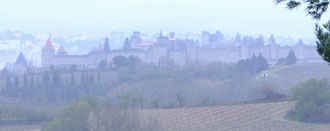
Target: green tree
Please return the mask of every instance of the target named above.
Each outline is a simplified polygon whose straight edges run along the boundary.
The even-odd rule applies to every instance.
[[[258,72],[266,70],[270,67],[269,66],[267,59],[260,54],[262,53],[259,53],[259,55],[257,59],[258,59],[258,65],[259,63],[257,70]]]
[[[131,55],[131,56],[128,57],[129,65],[131,67],[135,67],[139,64],[141,63],[141,59],[139,57]]]
[[[78,65],[74,64],[72,65],[71,65],[69,69],[71,71],[69,72],[73,72],[77,71],[77,66]]]
[[[59,72],[55,70],[53,73],[52,78],[52,84],[54,88],[60,88],[61,82],[60,73]]]
[[[24,72],[23,79],[23,88],[27,88],[28,86],[28,81],[27,76]]]
[[[129,93],[124,93],[117,96],[117,100],[118,99],[121,106],[125,108],[132,108],[137,106],[138,104],[138,98],[136,94],[135,93],[131,93],[127,92]]]
[[[294,50],[290,50],[290,51],[286,59],[286,64],[289,65],[296,64],[297,60],[297,59],[294,52],[292,51]]]
[[[308,14],[308,15],[312,16],[313,19],[320,19],[323,14],[327,11],[329,3],[329,0],[275,0],[276,4],[283,3],[281,2],[286,2],[287,8],[291,10],[292,10],[298,7],[302,4],[306,3],[308,6],[307,5],[306,10]]]
[[[104,46],[104,51],[107,52],[111,51],[110,50],[109,40],[106,36],[104,44],[103,48]]]
[[[184,106],[185,102],[186,102],[186,98],[185,97],[182,93],[183,92],[179,92],[175,95],[176,99],[176,100],[178,104],[180,107]]]
[[[126,38],[124,43],[124,47],[122,48],[127,49],[131,49],[131,45],[129,40],[130,39]]]
[[[323,25],[323,26],[325,30],[324,32],[323,28],[317,25],[316,26],[316,33],[315,31],[318,41],[316,42],[317,44],[317,50],[319,54],[323,59],[329,63],[330,63],[330,21],[329,19],[328,23]]]
[[[117,56],[113,58],[113,63],[115,66],[115,67],[119,68],[128,66],[129,64],[129,60],[124,56]]]
[[[50,80],[48,71],[45,71],[43,74],[42,80],[42,84],[45,85],[47,85],[49,82],[49,78]]]
[[[296,120],[301,121],[305,121],[324,122],[330,122],[330,118],[329,114],[325,113],[326,109],[328,108],[327,106],[330,102],[330,93],[329,89],[327,89],[325,82],[313,79],[310,80],[302,83],[301,83],[295,87],[290,90],[291,95],[291,99],[295,101],[295,107],[293,112],[291,112],[292,117]]]
[[[86,84],[86,80],[85,73],[83,71],[81,75],[80,85],[85,85]]]
[[[100,82],[101,80],[101,74],[102,73],[98,72],[97,77],[97,81]]]
[[[9,76],[7,76],[6,79],[6,89],[12,88],[11,87],[11,81]]]
[[[19,88],[19,77],[17,75],[15,78],[14,84],[14,88],[17,89]]]
[[[159,98],[155,98],[151,100],[151,104],[153,108],[159,108],[160,106],[160,99]]]
[[[89,76],[89,83],[94,84],[95,79],[94,78],[94,73],[92,72]]]
[[[71,73],[70,85],[72,86],[75,85],[75,80],[74,73]]]
[[[82,100],[74,102],[66,107],[60,114],[59,118],[56,119],[52,121],[45,123],[42,128],[43,131],[89,131],[89,121],[88,123],[89,117],[89,113],[93,107],[94,109],[98,102],[97,98],[91,97],[86,97],[82,99]]]
[[[101,60],[99,64],[98,63],[98,68],[102,70],[107,69],[105,68],[109,65],[108,64],[105,60]]]
[[[30,89],[34,89],[35,88],[35,84],[34,75],[32,73],[30,80]]]

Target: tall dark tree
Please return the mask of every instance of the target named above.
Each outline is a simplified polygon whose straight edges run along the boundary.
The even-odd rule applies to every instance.
[[[35,88],[35,84],[34,75],[32,73],[30,81],[30,89],[34,89]]]
[[[9,76],[10,74],[10,73],[6,67],[4,67],[1,73],[2,76]]]
[[[128,38],[126,38],[124,42],[124,49],[131,49],[131,44]]]
[[[242,41],[240,35],[241,34],[237,34],[234,41],[236,43],[240,43]]]
[[[90,84],[94,84],[94,73],[92,72],[89,76],[89,82]]]
[[[19,77],[17,75],[15,78],[14,84],[14,88],[18,90],[19,86]]]
[[[23,88],[27,88],[28,86],[28,81],[27,76],[24,72],[23,79]]]
[[[71,73],[70,86],[76,85],[75,84],[75,80],[74,73]]]
[[[107,52],[111,51],[110,50],[109,40],[106,36],[104,44],[103,48],[104,46],[104,51]]]
[[[131,67],[135,67],[139,64],[141,63],[141,59],[139,57],[131,55],[131,56],[128,57],[129,65]]]
[[[42,84],[45,85],[49,84],[49,82],[50,80],[48,71],[45,71],[43,74],[42,80]]]
[[[290,51],[286,59],[287,65],[289,65],[296,64],[297,60],[297,59],[294,52],[292,51],[294,50],[290,50]]]
[[[102,70],[107,69],[105,68],[109,65],[108,64],[105,60],[101,60],[99,64],[98,63],[98,68]]]
[[[81,75],[80,85],[83,85],[81,86],[86,85],[86,80],[85,73],[83,71]]]
[[[128,66],[129,64],[129,60],[124,56],[117,56],[113,58],[113,64],[116,65],[114,66],[118,68]]]
[[[7,76],[6,79],[6,89],[12,88],[11,87],[11,81],[9,76]]]
[[[270,67],[269,66],[267,59],[260,54],[262,53],[259,53],[258,60],[258,66],[257,70],[258,72],[266,70]]]
[[[60,88],[61,80],[59,72],[55,70],[53,73],[52,78],[52,84],[54,88]]]
[[[100,82],[101,80],[101,74],[102,73],[98,72],[97,77],[97,81]]]

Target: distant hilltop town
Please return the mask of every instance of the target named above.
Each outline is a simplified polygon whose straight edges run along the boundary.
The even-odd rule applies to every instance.
[[[119,49],[112,49],[108,39],[106,38],[103,45],[100,44],[96,50],[92,50],[88,54],[82,55],[70,55],[66,52],[64,47],[60,46],[56,52],[50,38],[47,40],[42,50],[41,66],[45,68],[52,66],[58,67],[60,68],[69,67],[73,65],[84,68],[97,68],[98,64],[102,61],[109,63],[112,63],[112,59],[117,56],[123,56],[127,57],[132,56],[136,56],[146,63],[156,65],[162,65],[171,62],[177,65],[181,65],[197,63],[202,63],[218,62],[231,63],[238,62],[239,60],[251,58],[254,54],[263,56],[268,60],[269,64],[275,64],[278,59],[286,57],[291,49],[296,54],[298,64],[315,63],[322,63],[322,60],[315,50],[315,46],[305,45],[301,39],[294,46],[281,46],[277,44],[273,35],[270,36],[268,40],[265,41],[261,35],[259,38],[255,39],[248,37],[241,38],[239,34],[233,40],[226,40],[222,34],[218,31],[213,34],[208,32],[202,32],[201,41],[190,39],[180,39],[175,37],[175,33],[171,32],[168,36],[164,36],[162,30],[155,41],[146,41],[140,38],[140,32],[134,32],[130,38],[126,38],[123,48]],[[21,53],[17,61],[26,61]],[[19,67],[21,71],[23,67],[18,65],[25,62],[18,62],[15,67]]]

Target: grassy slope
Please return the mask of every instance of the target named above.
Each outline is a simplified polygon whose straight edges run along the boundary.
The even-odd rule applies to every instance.
[[[301,65],[281,66],[276,66],[272,67],[266,71],[263,72],[259,74],[256,78],[257,79],[267,79],[273,81],[274,85],[277,85],[278,88],[281,88],[282,92],[287,93],[288,93],[288,89],[298,84],[299,83],[313,78],[318,79],[323,79],[330,80],[330,69],[329,65],[325,64],[310,64],[308,65]],[[268,78],[262,78],[262,77],[264,73],[268,73]]]

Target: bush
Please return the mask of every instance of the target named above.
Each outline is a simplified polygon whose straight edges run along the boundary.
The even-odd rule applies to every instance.
[[[290,90],[291,95],[291,99],[295,101],[295,106],[294,110],[290,113],[287,115],[291,115],[289,117],[293,119],[298,121],[311,122],[330,122],[330,115],[326,112],[329,108],[328,109],[328,105],[330,101],[330,93],[329,89],[326,88],[326,85],[324,81],[314,80],[316,79],[312,79],[308,81],[303,83],[302,83],[295,87]],[[327,114],[329,115],[324,115]]]

